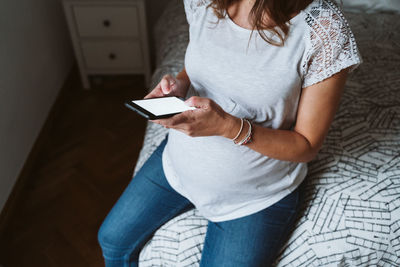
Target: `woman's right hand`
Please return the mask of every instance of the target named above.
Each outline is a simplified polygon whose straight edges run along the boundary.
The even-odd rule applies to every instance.
[[[163,77],[156,87],[147,95],[144,98],[144,99],[148,98],[152,98],[168,96],[175,96],[183,98],[185,98],[188,88],[188,84],[184,81],[173,76],[169,74],[167,74],[163,76]]]

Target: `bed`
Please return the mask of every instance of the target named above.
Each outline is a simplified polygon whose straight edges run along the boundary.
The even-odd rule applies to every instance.
[[[304,187],[306,200],[296,226],[276,262],[277,266],[400,266],[400,30],[400,15],[386,13],[380,14],[363,14],[346,12],[345,14],[356,38],[364,63],[349,76],[340,108],[336,116],[323,147],[316,159],[309,163],[309,171]],[[147,242],[140,255],[140,266],[198,266],[207,227],[207,220],[200,215],[197,210],[193,209],[170,220],[157,230],[152,238]],[[183,67],[184,57],[188,39],[188,26],[185,15],[182,0],[171,0],[157,22],[153,33],[156,47],[156,69],[153,74],[151,88],[155,87],[165,73],[176,75]],[[159,125],[148,123],[143,144],[134,172],[136,173],[166,135],[167,131]]]

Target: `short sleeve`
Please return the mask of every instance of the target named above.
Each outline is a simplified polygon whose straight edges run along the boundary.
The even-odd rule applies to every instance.
[[[336,5],[329,1],[321,1],[319,6],[315,6],[310,11],[306,12],[306,22],[310,28],[309,43],[305,59],[302,65],[303,83],[302,88],[310,86],[326,79],[346,68],[350,67],[350,73],[362,63],[362,59],[359,52],[354,36],[345,18],[342,13]]]
[[[186,16],[189,25],[190,23],[191,25],[193,18],[193,17],[197,9],[201,6],[207,5],[206,4],[208,0],[182,0],[184,1],[184,5]]]

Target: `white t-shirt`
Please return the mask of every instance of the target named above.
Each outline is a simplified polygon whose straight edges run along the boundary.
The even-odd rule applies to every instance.
[[[315,0],[301,12],[290,20],[291,25],[289,35],[283,47],[274,46],[264,41],[255,30],[247,49],[251,30],[240,27],[227,16],[216,25],[217,18],[206,0],[184,0],[185,9],[189,26],[190,39],[185,56],[185,67],[191,82],[188,94],[211,98],[227,112],[239,118],[246,118],[256,124],[273,129],[291,130],[295,123],[299,99],[302,88],[315,84],[350,66],[352,70],[362,62],[352,33],[342,13],[332,2],[324,0]],[[252,214],[274,204],[294,190],[305,178],[307,171],[307,164],[279,160],[267,157],[245,146],[235,146],[231,140],[220,136],[192,137],[171,129],[163,155],[163,168],[168,181],[175,190],[190,200],[204,217],[212,221],[225,221]]]

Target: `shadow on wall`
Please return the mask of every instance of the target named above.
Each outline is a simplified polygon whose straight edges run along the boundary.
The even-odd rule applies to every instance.
[[[2,35],[1,51],[7,51],[2,58],[0,65],[1,72],[0,77],[1,82],[0,95],[0,148],[0,212],[5,203],[30,151],[67,76],[71,69],[73,61],[73,55],[60,0],[56,1],[40,0],[34,1],[23,0],[19,1],[6,1],[2,6]]]
[[[153,37],[153,29],[157,20],[162,13],[166,6],[169,1],[170,0],[147,0],[146,3],[147,22],[148,28],[149,44],[151,53],[150,54],[151,65],[152,65],[154,69],[155,64],[155,49]]]

